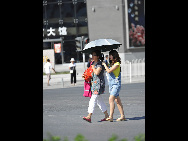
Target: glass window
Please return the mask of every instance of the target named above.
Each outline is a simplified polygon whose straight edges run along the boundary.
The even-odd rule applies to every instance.
[[[46,31],[47,25],[46,12],[46,6],[43,6],[43,38],[46,38]]]
[[[77,24],[78,27],[83,27],[88,26],[88,23],[85,21],[79,21]]]
[[[47,32],[46,28],[47,30],[46,25],[43,24],[43,38],[47,38],[46,34],[47,36]]]
[[[53,3],[56,2],[56,3],[60,0],[46,0],[48,4],[49,3]]]
[[[75,43],[74,39],[73,41],[68,40],[70,41],[66,41],[66,39],[63,44],[64,59],[64,62],[69,63],[70,63],[70,59],[73,58],[75,58],[76,62],[83,62],[83,56],[81,52],[77,52],[76,49]],[[89,58],[89,54],[85,54],[85,61],[87,62]]]
[[[61,12],[61,18],[63,21],[64,22],[70,22],[74,23],[75,14],[74,13],[74,4],[72,3],[63,3],[60,5],[61,9],[60,14]]]
[[[47,11],[46,14],[47,12],[47,17],[48,23],[59,23],[60,15],[60,6],[56,3],[54,4],[47,4],[46,7]]]
[[[51,49],[51,42],[43,42],[43,49]]]
[[[70,40],[75,41],[76,36],[74,35],[72,36],[64,36],[64,40]]]
[[[145,47],[145,9],[144,4],[145,0],[128,0],[128,15],[129,31],[129,47]]]
[[[46,20],[46,6],[43,6],[43,20]]]
[[[79,20],[80,21],[85,21],[85,18],[87,18],[87,12],[86,7],[86,3],[82,2],[77,2],[76,5],[76,16]]]
[[[88,25],[87,22],[87,14],[86,3],[82,2],[77,2],[76,7],[76,17],[78,20],[78,24],[76,25],[80,27],[81,26],[87,26]]]
[[[75,27],[75,23],[73,22],[63,22],[62,26],[67,27],[67,28],[70,27]]]
[[[77,2],[84,2],[85,4],[86,0],[77,0]]]
[[[76,61],[77,54],[76,53],[76,49],[75,42],[71,41],[64,41],[63,46],[64,58],[64,62],[69,63],[70,63],[70,59],[73,58],[75,58]]]

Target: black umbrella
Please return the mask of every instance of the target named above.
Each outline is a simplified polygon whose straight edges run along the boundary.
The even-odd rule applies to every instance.
[[[114,40],[110,39],[97,39],[99,40],[92,41],[87,44],[84,48],[82,52],[85,53],[92,53],[92,51],[97,50],[101,50],[99,51],[104,52],[109,51],[113,49],[117,49],[121,44],[122,46],[122,44]]]

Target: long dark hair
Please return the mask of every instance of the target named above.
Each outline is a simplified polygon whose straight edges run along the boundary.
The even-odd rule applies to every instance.
[[[104,60],[104,56],[101,52],[100,50],[94,50],[93,52],[92,50],[92,54],[94,51],[98,57],[99,55],[99,60],[103,61]]]
[[[117,62],[119,62],[121,65],[121,58],[119,56],[118,52],[116,50],[112,50],[109,52],[110,53],[108,54],[113,56],[113,60],[110,60],[111,65],[112,65]]]

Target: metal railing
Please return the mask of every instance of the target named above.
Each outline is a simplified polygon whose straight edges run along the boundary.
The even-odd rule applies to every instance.
[[[126,60],[126,61],[121,63],[122,75],[124,77],[129,77],[131,83],[131,81],[132,77],[145,76],[145,58],[141,59],[135,59],[131,61]]]

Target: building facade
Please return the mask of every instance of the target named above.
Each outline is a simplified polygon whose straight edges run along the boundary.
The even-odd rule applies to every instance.
[[[56,52],[55,55],[55,63],[57,64],[66,63],[70,62],[70,60],[73,56],[77,62],[82,61],[82,55],[80,51],[77,51],[76,47],[75,38],[77,37],[84,36],[88,37],[88,26],[87,15],[86,4],[86,0],[43,0],[43,49],[54,49],[55,44],[61,44],[61,48],[60,52]]]
[[[61,43],[61,49],[59,53],[55,53],[56,64],[59,63],[70,62],[70,58],[74,57],[77,62],[83,62],[82,54],[78,48],[74,38],[81,37],[88,37],[90,41],[102,38],[110,38],[122,43],[118,51],[122,60],[126,60],[139,59],[145,58],[145,0],[44,0],[43,3],[43,49],[54,49],[54,44],[58,44]],[[89,54],[86,54],[85,60],[87,61]],[[105,55],[109,52],[104,52]]]
[[[113,39],[121,43],[122,43],[118,51],[120,55],[122,60],[127,60],[131,61],[133,59],[140,59],[145,58],[145,4],[145,0],[94,0],[96,1],[91,0],[87,0],[87,4],[88,26],[88,31],[90,40],[94,40],[102,38],[108,38]]]

